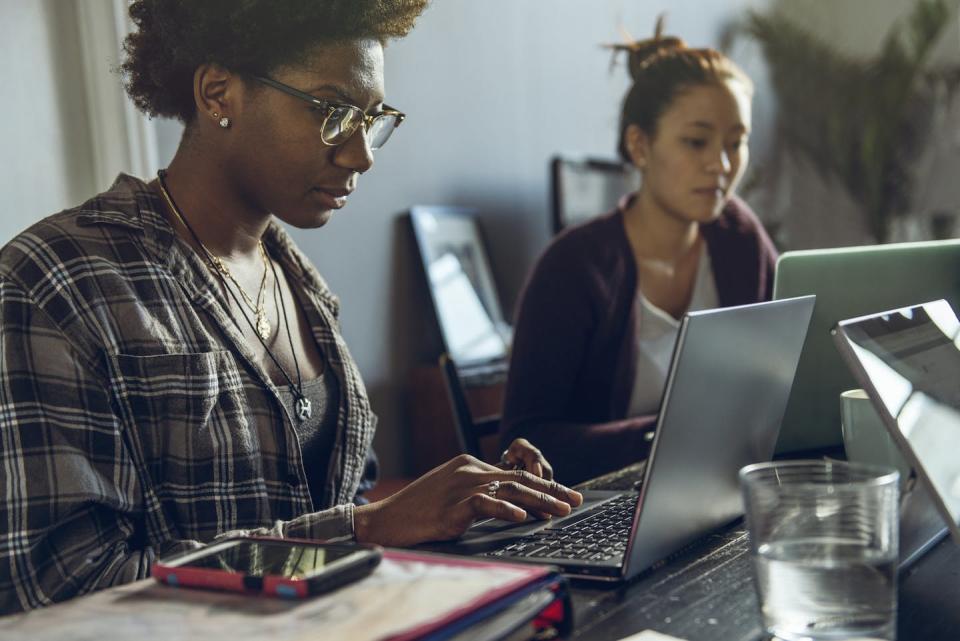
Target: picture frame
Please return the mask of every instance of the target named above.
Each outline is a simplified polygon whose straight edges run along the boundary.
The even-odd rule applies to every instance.
[[[410,209],[409,216],[445,350],[459,367],[507,359],[511,329],[504,317],[474,209],[461,207],[417,205]]]

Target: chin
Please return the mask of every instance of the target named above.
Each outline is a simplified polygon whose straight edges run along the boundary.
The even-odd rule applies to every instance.
[[[688,212],[682,217],[691,222],[702,224],[706,224],[712,222],[718,218],[723,209],[723,205],[710,208],[704,208],[702,207],[694,209],[692,208],[686,211]]]
[[[306,226],[309,228],[317,228],[325,226],[333,217],[333,210],[324,210],[314,215],[309,225]]]
[[[277,216],[281,221],[298,229],[313,229],[325,226],[331,219],[333,215],[333,210],[317,210],[285,216]]]
[[[720,217],[725,207],[727,206],[729,199],[725,198],[706,208],[702,208],[697,212],[695,217],[698,222],[705,223],[713,222]]]

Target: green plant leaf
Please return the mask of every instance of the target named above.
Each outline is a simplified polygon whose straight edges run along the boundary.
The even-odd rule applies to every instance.
[[[778,130],[789,152],[804,156],[825,177],[835,177],[865,209],[870,226],[880,241],[886,239],[891,216],[909,206],[912,187],[909,168],[929,132],[909,121],[931,98],[936,81],[958,83],[958,68],[934,71],[925,70],[926,63],[956,6],[956,0],[915,0],[913,8],[906,18],[894,24],[884,38],[879,54],[872,60],[858,60],[842,54],[780,13],[749,11],[735,33],[745,35],[759,43],[770,69],[770,79],[778,100]]]

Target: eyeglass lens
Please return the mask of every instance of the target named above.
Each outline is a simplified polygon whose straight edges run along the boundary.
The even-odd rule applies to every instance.
[[[372,150],[377,150],[385,144],[395,130],[398,120],[396,116],[391,114],[382,114],[373,121],[367,135],[370,146]]]
[[[360,110],[349,106],[334,106],[323,125],[322,135],[323,141],[330,145],[338,145],[347,141],[359,126],[360,128],[364,121],[364,116]],[[381,114],[374,119],[366,133],[366,137],[371,150],[376,150],[383,146],[392,134],[397,122],[396,116],[389,114]]]

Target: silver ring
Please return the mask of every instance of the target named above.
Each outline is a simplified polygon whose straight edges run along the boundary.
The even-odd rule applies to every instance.
[[[524,462],[513,463],[508,459],[509,449],[503,451],[500,458],[500,464],[506,469],[510,469],[515,470],[524,469],[525,467]]]
[[[493,480],[488,483],[486,491],[487,495],[495,499],[500,486],[500,480]]]

